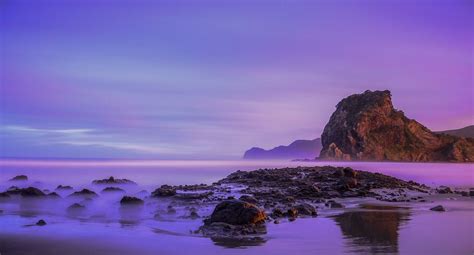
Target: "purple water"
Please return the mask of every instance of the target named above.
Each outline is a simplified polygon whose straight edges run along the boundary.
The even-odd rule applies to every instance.
[[[179,207],[177,214],[164,220],[153,219],[153,213],[164,211],[168,203],[162,202],[147,204],[142,210],[123,212],[117,202],[121,195],[103,195],[89,204],[87,213],[78,218],[68,216],[64,209],[74,201],[65,198],[55,202],[42,202],[23,200],[19,202],[0,202],[0,253],[7,251],[29,254],[33,250],[41,254],[255,254],[467,254],[474,253],[474,199],[470,197],[439,195],[427,203],[404,203],[389,204],[400,206],[387,210],[374,210],[365,208],[351,207],[341,210],[320,210],[318,218],[300,218],[291,223],[267,224],[268,232],[264,239],[253,243],[237,243],[214,240],[189,233],[202,225],[202,219],[194,220],[183,218],[187,211]],[[90,185],[92,180],[112,176],[130,179],[137,182],[138,186],[125,187],[128,194],[147,196],[139,192],[145,189],[148,193],[162,184],[184,184],[211,183],[224,177],[233,171],[296,166],[327,165],[349,166],[357,169],[383,173],[407,180],[412,180],[432,186],[445,185],[456,187],[474,187],[473,164],[410,163],[324,162],[244,161],[35,161],[5,160],[0,162],[0,192],[12,185],[6,181],[15,175],[27,174],[30,180],[19,186],[34,186],[53,190],[58,185],[72,185],[76,190],[85,186],[100,193],[100,188]],[[431,206],[442,204],[448,212],[442,213],[430,211]],[[31,226],[39,219],[45,219],[49,224],[43,227]],[[198,213],[203,216],[209,215],[213,208],[199,208]],[[61,196],[67,196],[67,191],[62,191]]]

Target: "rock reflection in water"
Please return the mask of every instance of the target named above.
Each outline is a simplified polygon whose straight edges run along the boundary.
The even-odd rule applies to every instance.
[[[406,208],[387,206],[363,205],[361,210],[345,212],[334,217],[335,221],[341,228],[343,234],[349,241],[349,250],[352,252],[358,252],[375,254],[380,253],[398,253],[398,235],[399,227],[410,219],[410,211]]]
[[[243,248],[251,246],[258,246],[262,245],[266,243],[265,239],[261,237],[251,237],[243,238],[221,237],[211,237],[211,239],[214,243],[216,245],[221,246],[227,248]]]

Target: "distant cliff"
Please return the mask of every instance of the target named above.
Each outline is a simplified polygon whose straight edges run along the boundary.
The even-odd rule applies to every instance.
[[[461,137],[470,138],[474,138],[474,125],[472,125],[459,129],[450,130],[442,131],[436,131],[436,133],[441,134],[446,134]]]
[[[337,104],[336,109],[325,127],[321,137],[323,147],[320,154],[320,159],[338,160],[411,161],[441,161],[474,162],[474,139],[435,133],[416,121],[406,117],[403,112],[393,108],[390,91],[366,91],[366,92],[349,96]]]
[[[322,147],[321,144],[321,139],[318,138],[313,140],[297,140],[287,146],[279,146],[269,150],[265,150],[261,148],[254,147],[246,151],[243,157],[245,159],[311,159],[318,155]]]

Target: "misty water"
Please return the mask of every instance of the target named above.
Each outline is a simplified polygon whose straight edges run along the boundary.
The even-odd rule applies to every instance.
[[[319,209],[317,218],[299,218],[293,222],[284,221],[280,224],[267,223],[267,234],[250,242],[240,242],[212,239],[191,233],[202,224],[203,217],[210,215],[213,207],[196,204],[175,204],[169,199],[147,199],[143,207],[120,207],[119,200],[126,194],[146,199],[154,189],[163,184],[210,184],[237,170],[323,165],[349,166],[356,169],[382,173],[406,180],[413,180],[434,187],[445,185],[460,189],[474,187],[474,164],[419,163],[311,162],[263,161],[103,161],[82,160],[78,161],[63,161],[5,160],[0,162],[0,191],[4,191],[12,186],[23,187],[33,186],[44,190],[57,192],[62,198],[29,199],[25,198],[0,199],[0,254],[13,254],[33,250],[41,254],[248,254],[398,254],[472,254],[474,250],[474,198],[455,195],[435,195],[427,203],[383,203],[369,198],[346,200],[344,209]],[[110,177],[131,179],[139,185],[119,185],[125,192],[105,193],[101,191],[109,185],[92,185],[91,181]],[[69,196],[72,192],[87,188],[99,194],[98,198],[88,199]],[[70,212],[67,208],[75,202],[85,204],[86,210]],[[29,180],[25,182],[9,182],[10,178],[21,174],[27,175]],[[438,204],[443,205],[447,211],[442,213],[428,210]],[[190,207],[195,208],[201,217],[196,219],[190,218]],[[74,190],[56,190],[57,185],[70,185]],[[42,227],[34,225],[40,219],[44,219],[48,224]],[[169,213],[169,204],[174,206],[175,212]]]

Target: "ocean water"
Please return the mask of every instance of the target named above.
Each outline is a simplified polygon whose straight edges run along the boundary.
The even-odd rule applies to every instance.
[[[279,224],[267,223],[268,234],[257,240],[242,242],[210,239],[191,233],[202,225],[202,219],[188,219],[189,209],[185,206],[176,205],[177,214],[167,215],[166,208],[172,201],[165,199],[145,203],[144,208],[125,210],[118,204],[122,194],[101,194],[99,198],[92,201],[81,201],[87,203],[87,211],[79,215],[68,215],[66,208],[77,200],[66,196],[73,191],[57,191],[64,198],[57,200],[28,200],[0,201],[0,254],[7,254],[263,254],[474,254],[474,198],[449,195],[436,195],[425,203],[386,203],[387,207],[370,206],[380,202],[368,199],[361,201],[344,201],[351,205],[344,209],[321,209],[317,218],[299,218],[294,222],[283,221]],[[210,184],[237,170],[322,165],[350,166],[356,169],[383,173],[406,180],[412,180],[432,186],[446,185],[458,188],[474,187],[474,164],[416,163],[334,162],[241,161],[114,161],[69,160],[65,161],[49,160],[2,160],[0,164],[0,192],[11,186],[32,186],[53,191],[57,185],[72,185],[74,189],[89,188],[100,194],[101,187],[91,185],[91,180],[111,177],[132,179],[138,186],[123,186],[127,194],[144,197],[162,184]],[[29,177],[29,181],[11,184],[8,179],[23,173]],[[208,216],[213,208],[196,206],[199,215]],[[448,211],[441,213],[428,210],[439,203]],[[33,226],[40,218],[49,223],[44,227]]]

